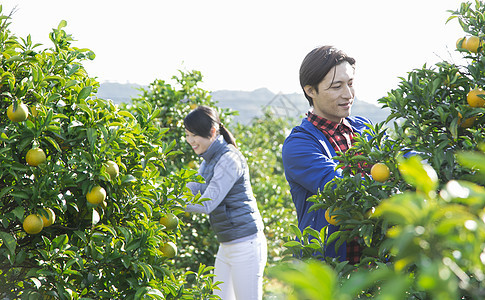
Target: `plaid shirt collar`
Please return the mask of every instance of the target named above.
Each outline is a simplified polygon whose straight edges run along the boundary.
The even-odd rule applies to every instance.
[[[321,131],[327,133],[332,136],[338,130],[340,125],[347,127],[347,129],[353,132],[353,130],[350,124],[347,119],[344,118],[342,122],[340,123],[334,122],[314,114],[312,111],[308,111],[307,116],[307,120],[310,122]]]

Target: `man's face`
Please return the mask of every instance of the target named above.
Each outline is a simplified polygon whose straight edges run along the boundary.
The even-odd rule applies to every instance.
[[[339,123],[345,118],[350,115],[355,93],[353,86],[354,74],[355,72],[353,67],[347,62],[343,62],[331,69],[324,78],[318,85],[318,92],[310,86],[305,86],[305,91],[313,100],[314,109],[313,113],[328,120]]]

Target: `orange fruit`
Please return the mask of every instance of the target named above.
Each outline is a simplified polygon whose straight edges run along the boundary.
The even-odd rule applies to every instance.
[[[328,223],[332,225],[337,225],[338,223],[337,218],[336,220],[336,216],[330,216],[330,209],[327,209],[325,213],[325,218]]]
[[[103,202],[106,198],[106,192],[104,188],[100,186],[96,186],[92,188],[90,192],[87,193],[86,198],[88,202],[94,205],[97,205]]]
[[[485,99],[482,98],[477,95],[485,95],[485,91],[479,88],[476,88],[472,90],[467,94],[467,100],[468,104],[472,107],[484,107],[485,105]]]
[[[163,256],[170,258],[172,258],[177,255],[177,249],[176,245],[172,242],[167,242],[160,247],[161,253],[162,251]]]
[[[36,234],[42,231],[44,225],[43,224],[42,218],[38,215],[34,214],[30,214],[24,219],[23,224],[23,228],[26,233],[31,234]]]
[[[119,168],[116,162],[110,160],[106,162],[106,170],[109,175],[110,173],[110,175],[112,179],[116,178],[119,174]]]
[[[463,121],[462,120],[462,114],[460,113],[458,113],[459,121],[458,119],[458,124],[463,128],[468,128],[472,127],[477,118],[476,117],[472,117],[468,118]]]
[[[28,108],[25,104],[20,102],[20,104],[19,102],[17,108],[14,112],[14,104],[12,104],[8,107],[7,111],[7,115],[10,120],[14,122],[20,122],[25,120],[28,118],[29,112]]]
[[[390,171],[388,167],[385,164],[381,163],[377,163],[373,165],[371,169],[371,175],[373,178],[375,180],[379,182],[383,182],[390,178]]]
[[[198,107],[198,105],[194,103],[192,104],[190,104],[190,109],[192,109],[192,110]]]
[[[168,213],[160,218],[160,224],[164,225],[167,231],[168,230],[172,230],[176,229],[179,223],[179,220],[177,216],[176,216],[172,213]]]
[[[472,37],[468,37],[462,46],[466,49],[470,51],[470,52],[477,53],[478,49],[478,48],[482,46],[482,44],[481,39],[476,36],[470,36]]]
[[[459,38],[456,43],[456,48],[459,49],[464,49],[465,47],[464,48],[466,41],[466,37],[461,37],[463,38]]]
[[[33,166],[37,166],[46,161],[46,155],[44,151],[40,148],[33,148],[29,150],[28,151],[26,155],[26,161],[28,165]]]
[[[44,210],[48,217],[47,217],[43,214],[41,214],[41,217],[43,221],[43,226],[44,228],[49,226],[53,224],[55,221],[55,215],[54,211],[50,208],[45,208]]]

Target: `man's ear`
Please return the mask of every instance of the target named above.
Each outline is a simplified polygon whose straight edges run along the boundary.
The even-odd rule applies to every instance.
[[[310,85],[306,85],[304,88],[305,93],[310,97],[313,98],[315,97],[315,89]]]

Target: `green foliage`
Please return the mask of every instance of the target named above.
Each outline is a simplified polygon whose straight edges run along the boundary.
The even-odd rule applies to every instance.
[[[387,298],[448,299],[484,299],[483,277],[484,217],[483,211],[485,206],[483,171],[485,167],[483,151],[484,133],[485,109],[469,107],[466,97],[471,89],[484,86],[484,65],[483,50],[473,53],[460,48],[467,65],[458,65],[444,61],[430,67],[425,65],[408,73],[407,78],[402,77],[399,87],[378,101],[392,111],[385,130],[382,123],[371,127],[364,136],[359,136],[351,149],[338,157],[344,176],[331,182],[317,195],[309,200],[315,202],[312,209],[333,209],[341,230],[327,237],[326,228],[319,232],[308,230],[296,234],[302,242],[287,242],[288,253],[301,255],[306,260],[322,249],[324,240],[338,240],[337,245],[356,238],[364,248],[360,263],[353,266],[345,262],[327,259],[326,263],[333,267],[341,285],[354,291],[348,294],[348,289],[335,292],[353,298]],[[452,12],[451,20],[457,17],[465,32],[483,39],[485,24],[484,16],[485,8],[482,2],[476,0],[474,9],[470,3],[462,4],[459,10]],[[391,171],[391,177],[383,183],[374,181],[370,175],[370,167],[377,162],[385,163]],[[471,127],[462,126],[462,119],[476,118]],[[404,158],[411,149],[412,156]]]
[[[143,111],[148,107],[157,107],[161,111],[157,118],[156,122],[169,129],[164,138],[177,141],[177,153],[170,162],[165,162],[168,170],[190,169],[198,166],[200,159],[193,151],[185,141],[185,131],[183,125],[183,119],[191,110],[190,104],[194,107],[198,105],[206,105],[216,108],[219,112],[222,121],[235,135],[237,144],[248,161],[253,192],[256,198],[266,226],[266,234],[269,246],[269,263],[280,260],[285,236],[285,229],[290,223],[295,221],[294,211],[284,175],[281,156],[281,147],[290,127],[289,120],[275,118],[268,112],[248,125],[230,123],[231,117],[235,112],[217,107],[217,103],[213,102],[208,94],[197,86],[202,79],[199,72],[193,71],[188,73],[180,72],[181,78],[173,77],[178,84],[176,88],[160,80],[154,81],[141,97],[133,100],[133,104],[127,106],[134,115],[139,111]],[[210,227],[207,216],[198,214],[191,214],[185,213],[181,219],[185,225],[181,229],[181,236],[179,241],[181,249],[178,261],[175,265],[176,269],[197,270],[199,263],[212,266],[218,247],[218,243]]]
[[[290,124],[293,121],[275,117],[267,110],[262,117],[253,119],[249,125],[236,124],[234,132],[241,151],[248,161],[253,192],[257,200],[259,209],[263,218],[265,226],[265,234],[267,239],[269,252],[268,261],[270,265],[281,259],[283,250],[282,246],[286,238],[288,225],[296,221],[296,217],[291,197],[284,174],[281,148],[286,137],[291,127]]]
[[[37,299],[41,297],[53,297],[59,299],[121,298],[132,299],[147,298],[164,299],[191,292],[190,288],[184,287],[186,275],[172,272],[173,261],[164,257],[159,249],[162,242],[179,240],[179,231],[166,231],[158,221],[160,215],[169,212],[181,213],[179,209],[194,198],[185,186],[186,182],[197,180],[194,171],[184,170],[168,173],[165,166],[173,152],[175,144],[166,140],[167,130],[160,127],[155,121],[162,111],[150,105],[134,114],[119,108],[111,102],[93,97],[99,84],[88,76],[82,65],[82,60],[95,58],[90,49],[82,49],[71,46],[72,37],[63,30],[67,23],[63,21],[49,35],[55,47],[37,51],[40,45],[32,43],[31,38],[19,39],[8,30],[9,19],[2,15],[0,29],[0,94],[0,141],[1,145],[0,166],[0,297],[14,299]],[[43,208],[52,208],[56,215],[56,222],[36,235],[27,235],[22,228],[22,220],[30,213],[41,213]],[[31,111],[29,118],[23,122],[13,123],[6,116],[7,107],[20,101],[29,106]],[[25,164],[25,154],[32,147],[41,147],[47,155],[47,161],[36,168]],[[95,184],[102,186],[107,192],[107,200],[97,207],[87,203],[85,196]],[[112,178],[107,172],[105,163],[109,160],[115,161],[121,170],[119,176]]]
[[[193,70],[188,72],[179,71],[179,76],[173,76],[174,85],[158,79],[151,83],[147,89],[142,89],[140,97],[132,99],[132,103],[123,106],[135,116],[141,114],[150,109],[156,109],[158,114],[150,121],[158,126],[165,128],[165,133],[161,140],[166,143],[172,143],[174,151],[169,159],[164,160],[162,174],[175,174],[184,170],[196,169],[201,160],[185,140],[185,129],[183,123],[184,117],[197,106],[204,105],[214,107],[218,112],[222,123],[228,124],[234,112],[227,109],[218,108],[208,92],[202,89],[198,85],[202,80],[201,72]],[[178,242],[180,249],[178,257],[174,265],[174,269],[195,271],[199,269],[199,264],[212,265],[218,248],[218,243],[213,232],[210,227],[208,216],[199,214],[184,213],[180,218],[184,224],[180,229],[180,237]]]
[[[291,284],[293,288],[292,292],[285,291],[286,294],[280,294],[280,297],[284,297],[289,300],[302,299],[324,300],[329,299],[340,299],[337,292],[338,288],[336,278],[336,274],[333,269],[328,266],[315,261],[310,261],[306,263],[299,261],[293,261],[289,263],[282,263],[271,269],[270,275],[280,280]],[[327,288],[322,289],[323,285]]]
[[[271,275],[285,282],[297,293],[301,290],[306,294],[320,291],[321,295],[333,294],[335,296],[324,298],[314,297],[310,299],[353,299],[358,298],[397,299],[406,298],[411,295],[416,298],[445,299],[457,299],[461,297],[468,299],[482,299],[485,294],[483,283],[485,268],[483,250],[485,246],[485,188],[474,183],[456,180],[449,181],[439,192],[433,190],[438,185],[436,172],[416,156],[408,159],[400,159],[399,169],[405,179],[419,191],[407,191],[382,200],[371,219],[384,218],[393,225],[387,232],[386,244],[391,253],[391,258],[387,263],[376,261],[367,266],[361,265],[356,269],[350,269],[346,262],[338,263],[328,261],[334,270],[325,269],[327,265],[314,263],[294,263],[273,268]],[[325,236],[316,232],[296,233],[306,246],[288,245],[292,249],[310,249],[311,244],[320,246]],[[324,276],[331,276],[329,283],[340,277],[341,289],[336,289],[335,284],[323,285],[315,285],[311,269],[319,268]],[[460,160],[469,164],[485,166],[485,154],[466,153],[459,154]],[[482,168],[478,176],[483,176],[484,172]]]
[[[203,79],[202,74],[198,71],[194,70],[186,72],[179,70],[179,76],[173,76],[174,85],[158,79],[152,82],[147,89],[141,89],[141,95],[137,98],[132,98],[132,104],[123,104],[123,106],[135,115],[153,107],[157,108],[158,114],[151,120],[161,127],[168,129],[162,140],[166,142],[176,142],[177,155],[172,159],[165,162],[165,167],[167,172],[178,170],[184,167],[194,168],[199,159],[185,140],[185,129],[183,125],[183,120],[186,115],[195,108],[200,105],[205,105],[213,107],[218,111],[222,123],[229,123],[234,113],[227,109],[223,109],[216,106],[209,93],[197,86]]]

